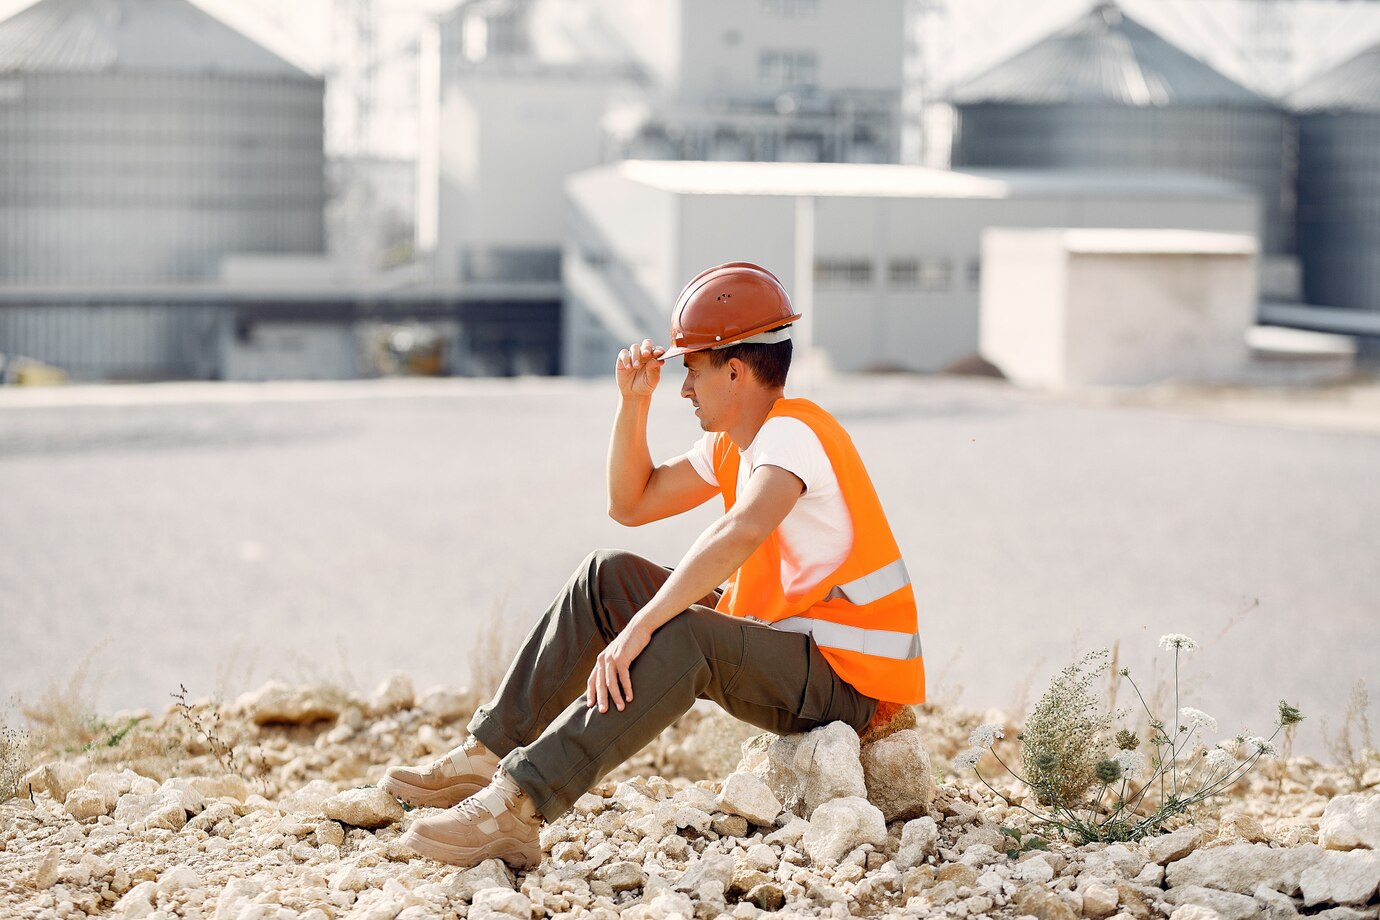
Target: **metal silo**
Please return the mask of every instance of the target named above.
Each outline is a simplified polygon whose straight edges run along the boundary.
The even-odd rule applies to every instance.
[[[0,284],[143,283],[213,279],[226,253],[315,253],[323,251],[323,84],[185,0],[43,0],[0,24]]]
[[[1299,156],[1297,234],[1306,302],[1313,304],[1380,311],[1380,45],[1374,46],[1307,83],[1289,99],[1297,114]]]
[[[957,113],[951,163],[956,167],[1051,167],[1198,173],[1250,186],[1261,198],[1265,250],[1276,255],[1292,252],[1291,211],[1284,163],[1286,115],[1270,101],[1216,71],[1129,17],[1115,3],[1102,3],[1073,23],[958,87],[951,98]]]

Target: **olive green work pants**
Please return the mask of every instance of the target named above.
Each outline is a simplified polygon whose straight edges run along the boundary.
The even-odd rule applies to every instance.
[[[714,611],[717,590],[660,627],[629,670],[634,696],[621,712],[611,705],[606,713],[586,705],[587,679],[600,653],[667,580],[671,570],[634,555],[616,551],[598,551],[587,557],[525,639],[492,701],[478,709],[468,731],[502,759],[502,767],[531,798],[542,816],[553,822],[602,777],[654,739],[700,699],[712,700],[738,719],[777,734],[801,732],[838,720],[862,730],[873,716],[877,702],[838,678],[810,636],[784,631]]]

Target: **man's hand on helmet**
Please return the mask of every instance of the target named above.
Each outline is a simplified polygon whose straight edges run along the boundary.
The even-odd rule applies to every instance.
[[[616,365],[616,376],[620,394],[626,398],[647,398],[651,396],[659,382],[663,361],[660,356],[667,349],[653,344],[652,340],[646,339],[640,343],[634,343],[619,353]]]

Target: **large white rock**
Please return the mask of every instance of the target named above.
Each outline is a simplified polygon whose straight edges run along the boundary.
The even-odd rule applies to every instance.
[[[1255,890],[1254,895],[1259,911],[1259,920],[1296,920],[1300,916],[1293,899],[1264,885],[1259,885]]]
[[[1204,835],[1202,830],[1195,826],[1186,826],[1168,834],[1146,839],[1141,845],[1143,851],[1150,861],[1163,865],[1183,858],[1197,848]]]
[[[284,812],[315,815],[322,814],[323,803],[337,794],[337,790],[333,784],[323,779],[315,779],[293,791],[279,797],[277,804]]]
[[[744,772],[735,772],[726,778],[716,804],[718,808],[730,814],[738,814],[757,825],[771,826],[782,809],[781,803],[762,779],[755,774]]]
[[[860,759],[860,746],[857,733],[845,723],[834,722],[806,733],[781,736],[759,735],[743,743],[743,760],[739,762],[738,771],[751,771],[763,780],[786,809],[807,819],[820,804],[834,799],[851,797],[866,798],[867,789]]]
[[[864,774],[867,798],[881,810],[887,821],[916,818],[926,814],[935,797],[936,788],[931,763],[918,730],[908,729],[887,736],[862,748],[860,757]]]
[[[1300,876],[1310,866],[1321,858],[1323,851],[1316,846],[1308,845],[1290,849],[1272,848],[1265,844],[1242,844],[1196,850],[1186,857],[1169,864],[1166,870],[1166,880],[1169,887],[1200,886],[1250,895],[1260,883],[1289,895],[1298,893]]]
[[[903,828],[900,848],[894,860],[898,869],[905,870],[918,866],[934,851],[939,837],[938,825],[933,818],[926,816],[908,821]]]
[[[1300,884],[1305,906],[1310,907],[1322,903],[1332,903],[1346,905],[1358,905],[1366,903],[1380,886],[1380,853],[1368,850],[1354,850],[1346,852],[1325,851],[1319,860],[1310,865],[1301,875]]]
[[[855,796],[830,800],[815,808],[802,840],[802,848],[816,865],[823,865],[837,862],[854,849],[868,842],[879,847],[885,844],[887,838],[886,823],[880,810],[864,798]]]
[[[500,887],[490,887],[475,893],[471,910],[469,916],[473,918],[482,918],[492,913],[504,916],[527,920],[531,917],[532,907],[530,900],[524,895],[516,891]]]
[[[415,704],[415,689],[410,677],[400,672],[394,672],[382,681],[369,697],[368,704],[371,711],[377,714],[387,714],[413,708]]]
[[[1328,802],[1319,824],[1319,845],[1328,850],[1350,850],[1360,848],[1380,850],[1380,795],[1364,795],[1354,794],[1337,797]]]
[[[171,795],[176,797],[188,815],[197,815],[205,808],[205,798],[198,788],[185,778],[169,778],[159,788],[159,794]]]
[[[423,693],[418,701],[418,706],[426,713],[443,721],[452,721],[471,714],[477,705],[471,694],[465,691],[459,691],[439,685],[430,688]]]
[[[1187,904],[1177,907],[1170,915],[1170,920],[1222,920],[1221,915],[1211,908],[1195,904]]]
[[[180,798],[176,791],[142,794],[131,793],[121,796],[114,810],[113,819],[118,823],[122,823],[135,832],[159,828],[177,831],[185,825],[187,817]]]
[[[1119,900],[1119,893],[1115,887],[1095,881],[1083,891],[1083,912],[1084,916],[1099,920],[1116,912]]]
[[[1185,906],[1195,906],[1208,909],[1223,920],[1256,920],[1259,909],[1255,898],[1231,892],[1198,886],[1185,886],[1173,889],[1166,893],[1165,900],[1179,908],[1170,917],[1183,916],[1179,912]]]
[[[510,891],[514,889],[515,879],[508,867],[499,859],[489,859],[472,868],[454,873],[444,884],[445,891],[450,897],[469,901],[479,892],[487,889],[500,888]]]
[[[403,808],[394,797],[378,787],[369,787],[342,792],[323,801],[322,812],[327,817],[345,824],[363,828],[377,828],[401,820],[404,814]]]
[[[283,723],[305,724],[321,720],[336,719],[348,703],[346,695],[338,688],[329,685],[313,684],[293,686],[277,680],[268,682],[256,690],[248,692],[237,699],[233,708],[248,715],[257,724]]]

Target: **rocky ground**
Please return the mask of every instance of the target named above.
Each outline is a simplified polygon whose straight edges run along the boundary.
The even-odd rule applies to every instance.
[[[839,723],[799,737],[760,736],[716,713],[696,710],[544,830],[541,867],[516,876],[495,860],[465,871],[417,857],[396,841],[416,814],[371,785],[387,764],[423,762],[459,743],[476,702],[472,695],[437,687],[417,697],[406,678],[394,677],[365,699],[325,686],[268,685],[223,707],[202,699],[158,713],[122,713],[108,720],[96,741],[66,753],[37,752],[16,797],[0,805],[0,916],[59,920],[89,916],[234,920],[603,917],[915,916],[1077,918],[1373,918],[1380,917],[1380,774],[1369,772],[1358,795],[1342,771],[1303,757],[1268,764],[1190,825],[1139,844],[1072,846],[1056,840],[1012,858],[1012,834],[1039,831],[1021,812],[949,765],[973,726],[995,717],[920,706],[881,737],[862,739]]]

